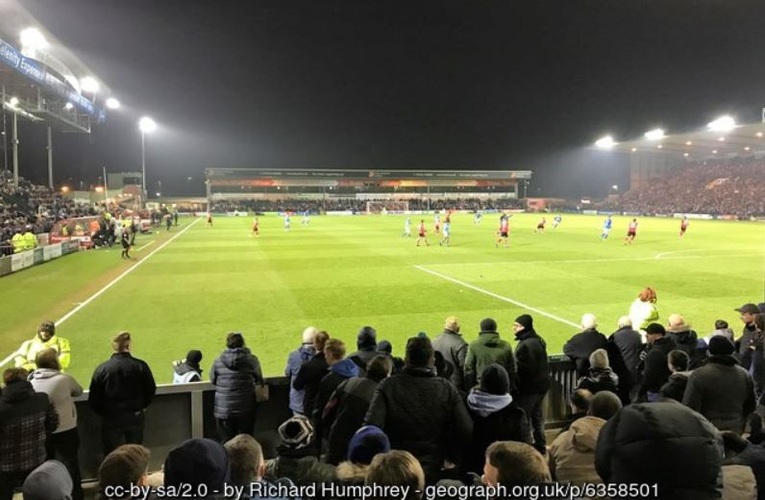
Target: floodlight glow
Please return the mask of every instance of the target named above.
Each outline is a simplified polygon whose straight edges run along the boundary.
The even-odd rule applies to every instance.
[[[36,28],[28,28],[21,31],[20,36],[22,47],[35,50],[36,49],[45,49],[49,47],[49,44],[44,35]]]
[[[67,102],[64,106],[64,109],[68,111],[73,109],[74,107],[74,106],[71,102]]]
[[[69,187],[67,186],[63,186],[61,189],[61,190],[63,193],[67,193],[69,191]]]
[[[10,107],[15,108],[19,103],[19,99],[16,97],[11,97],[9,101],[9,103]]]
[[[691,146],[692,145],[692,141],[686,141],[686,143],[684,143],[688,146]]]
[[[665,134],[663,129],[655,129],[650,131],[649,131],[644,134],[645,139],[650,140],[659,140],[665,137]]]
[[[688,157],[689,155],[689,153],[684,153],[684,157]]]
[[[756,135],[756,137],[761,138],[763,137],[763,132],[758,132],[754,135]]]
[[[617,189],[618,191],[618,185],[612,185],[612,189],[616,191]]]
[[[638,149],[634,147],[632,148],[631,149],[632,152],[636,152],[637,150]]]
[[[602,149],[608,149],[613,148],[616,144],[616,143],[610,135],[609,136],[605,136],[595,142],[595,146]]]
[[[748,146],[744,148],[745,151],[749,151],[750,150],[750,146],[749,148]]]
[[[736,125],[735,120],[731,117],[726,115],[719,118],[713,121],[708,124],[708,129],[711,131],[726,132],[732,130]]]
[[[723,142],[725,141],[725,137],[720,137],[719,136],[718,141]]]
[[[121,105],[121,103],[115,98],[111,97],[106,100],[106,106],[111,109],[119,109]]]
[[[659,149],[662,149],[663,147],[664,146],[660,144],[656,147]]]
[[[104,188],[101,186],[96,186],[95,189],[95,191],[100,193],[104,191]]]
[[[80,84],[82,90],[86,92],[92,93],[96,93],[99,91],[100,87],[99,83],[92,77],[88,76],[81,79]]]
[[[139,121],[139,127],[142,132],[148,133],[153,132],[156,128],[156,124],[151,118],[147,117],[142,117]]]
[[[718,151],[716,150],[712,150],[713,155],[714,154],[717,154]]]

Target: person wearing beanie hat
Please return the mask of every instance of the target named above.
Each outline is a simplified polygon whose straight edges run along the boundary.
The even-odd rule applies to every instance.
[[[550,387],[550,383],[546,342],[534,329],[533,318],[526,313],[517,317],[512,326],[518,344],[515,351],[515,355],[518,369],[518,386],[516,404],[525,411],[533,429],[534,447],[543,454],[546,447],[545,422],[542,407],[542,402]]]
[[[724,336],[715,336],[710,341],[709,349],[710,355],[705,364],[690,374],[682,402],[690,408],[702,414],[721,431],[728,430],[739,434],[743,433],[747,417],[755,410],[755,400],[754,384],[752,378],[746,370],[740,366],[734,356],[735,346]]]
[[[198,382],[202,380],[202,370],[200,366],[200,363],[202,359],[202,353],[198,350],[190,350],[187,354],[186,358],[182,360],[174,361],[173,364],[174,371],[173,376],[173,383],[178,384],[194,382]]]
[[[464,376],[464,368],[468,345],[460,333],[460,326],[458,318],[454,316],[448,316],[445,321],[445,326],[443,332],[433,339],[432,343],[435,350],[443,356],[444,361],[450,368],[451,374],[449,379],[462,394],[466,391]]]
[[[365,419],[365,424],[379,427],[387,434],[393,449],[406,450],[417,456],[430,482],[434,482],[438,479],[445,460],[455,463],[460,462],[458,454],[472,437],[472,423],[459,392],[449,381],[437,376],[433,371],[435,356],[432,343],[426,339],[414,337],[408,340],[406,348],[406,366],[401,373],[380,382]]]
[[[386,434],[379,427],[368,425],[370,426],[364,426],[357,430],[350,440],[347,449],[348,460],[341,462],[337,467],[337,475],[338,479],[342,484],[349,485],[363,485],[365,481],[371,461],[377,454],[386,453],[391,449],[389,440]]]
[[[285,376],[289,378],[290,387],[289,402],[289,407],[293,414],[305,414],[304,407],[304,401],[305,393],[304,389],[299,390],[293,387],[294,381],[301,367],[306,363],[313,358],[316,353],[314,346],[314,340],[319,330],[314,327],[307,327],[302,334],[302,344],[294,351],[289,354],[285,370]]]
[[[483,469],[485,451],[490,444],[496,441],[517,441],[531,444],[532,440],[531,430],[525,411],[513,402],[513,398],[510,394],[510,378],[504,367],[496,363],[491,363],[482,371],[480,387],[471,390],[467,398],[467,406],[469,414],[473,422],[473,438],[465,450],[463,458],[463,467],[466,472],[481,474]]]
[[[310,419],[302,415],[295,415],[281,424],[278,428],[278,433],[281,439],[281,443],[278,447],[278,457],[266,462],[265,480],[275,481],[279,478],[287,477],[297,485],[330,482],[336,479],[335,466],[318,461],[317,456],[319,452],[316,445],[316,436],[314,427]]]
[[[405,365],[404,361],[401,357],[393,356],[392,354],[393,348],[391,342],[386,340],[383,340],[377,343],[377,352],[390,357],[392,361],[393,365],[392,374],[397,374],[402,371]]]
[[[229,457],[223,445],[211,439],[201,438],[192,438],[170,451],[165,460],[163,469],[164,473],[164,487],[180,487],[184,485],[189,485],[192,491],[198,491],[197,487],[204,485],[212,495],[213,490],[222,491],[225,485],[230,482],[230,472]]]
[[[72,500],[73,482],[65,466],[60,462],[53,460],[48,460],[32,471],[23,483],[22,491],[24,500]]]
[[[466,355],[464,372],[465,386],[469,389],[480,383],[480,375],[489,364],[498,363],[505,368],[510,377],[510,392],[514,392],[517,386],[516,366],[515,359],[511,345],[506,341],[500,338],[497,328],[496,321],[491,318],[485,318],[480,323],[479,338],[469,344]]]
[[[666,384],[671,374],[668,365],[668,356],[669,352],[675,349],[676,345],[673,339],[666,335],[666,330],[660,323],[651,323],[645,327],[647,342],[643,363],[642,382],[638,392],[638,401],[655,401],[659,399],[661,387]]]
[[[357,337],[357,351],[349,355],[348,358],[354,362],[359,368],[361,370],[360,375],[363,376],[367,365],[372,358],[377,354],[377,343],[376,330],[370,326],[364,326],[359,331]]]

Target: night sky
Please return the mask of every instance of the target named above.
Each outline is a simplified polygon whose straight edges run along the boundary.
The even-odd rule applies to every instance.
[[[28,0],[23,3],[43,25],[94,70],[125,106],[87,136],[55,135],[57,182],[95,182],[103,164],[111,171],[140,170],[140,138],[136,123],[143,113],[152,116],[161,128],[147,139],[147,169],[151,191],[162,180],[163,194],[203,194],[201,172],[205,166],[238,166],[315,168],[530,169],[536,171],[531,193],[554,196],[603,195],[611,184],[627,185],[626,162],[584,149],[605,132],[630,140],[659,125],[671,133],[699,128],[720,114],[731,113],[740,122],[758,122],[765,100],[765,1],[494,0],[436,1],[216,0]],[[22,128],[22,174],[42,182],[45,178],[44,128]]]

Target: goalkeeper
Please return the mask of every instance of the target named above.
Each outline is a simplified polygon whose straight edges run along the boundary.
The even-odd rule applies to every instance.
[[[70,363],[70,345],[69,340],[63,338],[55,335],[55,324],[51,321],[46,321],[39,326],[37,336],[30,340],[24,341],[16,353],[15,362],[15,366],[26,369],[31,372],[37,368],[35,360],[38,353],[46,349],[53,348],[57,353],[62,372],[66,370]]]

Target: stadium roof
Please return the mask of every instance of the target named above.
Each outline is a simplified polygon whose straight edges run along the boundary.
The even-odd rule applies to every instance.
[[[620,142],[615,138],[613,143],[609,146],[607,141],[596,147],[624,153],[647,153],[665,155],[692,160],[698,160],[714,158],[727,158],[739,156],[765,155],[765,123],[749,123],[735,126],[731,129],[726,131],[715,131],[708,128],[704,130],[677,134],[663,135],[656,129],[656,139],[641,138],[635,140]]]

